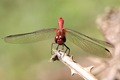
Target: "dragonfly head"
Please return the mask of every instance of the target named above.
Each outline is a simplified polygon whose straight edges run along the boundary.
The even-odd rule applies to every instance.
[[[64,28],[63,27],[64,21],[61,16],[58,20],[58,24],[60,29]]]

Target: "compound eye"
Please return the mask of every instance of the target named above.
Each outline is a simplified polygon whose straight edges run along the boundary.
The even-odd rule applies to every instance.
[[[55,36],[55,39],[54,37],[56,44],[57,42],[57,41],[59,37],[60,36]]]
[[[61,39],[64,41],[62,42],[66,42],[66,37],[65,37]]]
[[[58,39],[58,36],[54,37],[57,39]]]
[[[62,39],[62,36],[59,36],[59,39]]]

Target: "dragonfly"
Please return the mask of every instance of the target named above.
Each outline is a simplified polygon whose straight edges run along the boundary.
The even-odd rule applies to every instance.
[[[67,39],[72,42],[79,47],[88,54],[97,56],[102,57],[111,57],[111,53],[110,52],[106,47],[110,47],[113,46],[109,43],[98,39],[92,38],[86,35],[74,30],[68,28],[64,28],[64,21],[62,17],[61,16],[58,20],[58,28],[52,28],[42,29],[37,31],[31,32],[20,34],[18,34],[6,36],[3,38],[5,42],[17,44],[19,43],[20,44],[29,43],[41,41],[53,38],[55,42],[51,44],[51,50],[54,44],[57,44],[56,50],[60,49],[59,48],[59,46],[62,46],[63,48],[61,49],[64,49],[64,47],[66,48],[65,53],[67,50],[69,55],[70,51],[70,48],[64,43],[68,40]]]

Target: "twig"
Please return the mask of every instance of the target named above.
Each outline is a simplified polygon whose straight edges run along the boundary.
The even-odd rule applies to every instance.
[[[97,80],[90,72],[93,67],[94,66],[87,67],[85,68],[80,65],[74,61],[73,62],[73,58],[67,55],[66,54],[66,53],[60,51],[54,50],[54,54],[55,53],[51,58],[52,61],[58,60],[65,64],[67,66],[71,69],[71,75],[77,74],[84,78],[86,80]]]

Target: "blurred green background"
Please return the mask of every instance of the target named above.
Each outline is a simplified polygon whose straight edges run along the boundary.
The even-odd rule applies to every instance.
[[[4,36],[12,34],[15,34],[29,32],[37,30],[44,28],[47,28],[58,27],[58,26],[57,22],[59,17],[63,17],[65,21],[65,27],[70,28],[83,33],[90,36],[100,39],[102,38],[102,36],[98,30],[96,26],[97,26],[95,22],[97,15],[103,13],[105,8],[108,7],[119,7],[120,3],[120,0],[49,0],[0,0],[0,38],[4,37]],[[57,74],[52,71],[54,68],[54,70],[58,70],[64,65],[60,63],[59,62],[51,63],[48,62],[51,56],[50,53],[50,49],[51,43],[55,41],[52,39],[36,43],[26,44],[12,44],[6,43],[1,39],[0,40],[0,80],[46,80],[45,77],[49,77],[45,74],[49,73],[52,74]],[[70,51],[76,51],[76,55],[78,55],[80,51],[78,49],[80,48],[75,47],[73,44],[68,42],[71,46],[72,50]],[[69,74],[67,75],[70,75],[70,71]],[[52,77],[52,76],[48,76],[50,77]],[[60,79],[55,79],[58,80]]]

